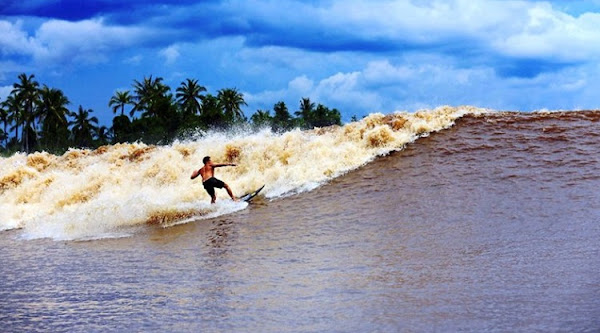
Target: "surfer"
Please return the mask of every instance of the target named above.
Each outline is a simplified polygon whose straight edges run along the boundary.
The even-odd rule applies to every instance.
[[[193,173],[191,177],[192,180],[201,175],[202,179],[203,185],[205,189],[211,197],[211,204],[216,202],[215,188],[225,188],[230,197],[235,201],[239,200],[233,195],[232,191],[228,185],[222,181],[214,177],[214,169],[218,167],[231,166],[236,166],[236,164],[230,163],[220,163],[216,164],[211,161],[210,156],[205,156],[203,159],[204,166],[198,170]]]

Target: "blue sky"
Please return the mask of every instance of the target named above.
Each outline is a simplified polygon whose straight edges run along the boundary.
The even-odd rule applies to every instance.
[[[198,79],[213,95],[220,88],[236,88],[243,93],[248,105],[243,110],[248,117],[258,109],[271,109],[277,101],[284,101],[292,112],[297,110],[301,97],[341,110],[344,120],[374,112],[412,111],[444,105],[470,105],[501,110],[575,109],[599,108],[600,102],[600,0],[574,1],[404,0],[311,0],[307,1],[275,0],[264,1],[120,0],[4,0],[0,13],[0,99],[4,101],[19,73],[34,74],[39,82],[63,90],[71,101],[70,109],[89,108],[108,126],[113,115],[106,104],[116,90],[130,89],[133,81],[150,75],[162,77],[173,90],[187,78]]]

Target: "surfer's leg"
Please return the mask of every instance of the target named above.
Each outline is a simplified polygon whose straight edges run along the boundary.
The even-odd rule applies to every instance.
[[[211,204],[214,204],[216,201],[216,194],[214,189],[215,188],[209,185],[210,184],[205,184],[204,189],[205,187],[205,189],[211,197]]]
[[[224,183],[224,187],[227,191],[227,192],[232,199],[232,200],[237,201],[238,199],[233,195],[232,191],[228,185]]]

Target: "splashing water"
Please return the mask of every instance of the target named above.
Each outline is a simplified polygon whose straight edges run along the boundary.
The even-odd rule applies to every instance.
[[[216,176],[228,183],[237,195],[247,192],[266,184],[263,194],[268,198],[276,198],[311,190],[380,156],[399,149],[420,137],[452,126],[455,120],[467,114],[481,114],[489,111],[472,107],[440,107],[414,113],[372,114],[362,120],[339,127],[331,127],[306,131],[295,130],[280,134],[265,130],[255,133],[210,133],[197,140],[186,142],[176,142],[168,146],[151,146],[140,143],[105,146],[92,150],[71,149],[60,157],[46,153],[20,154],[0,159],[0,230],[22,229],[22,238],[51,238],[59,240],[87,239],[126,236],[147,223],[167,226],[228,214],[247,208],[247,203],[230,201],[224,191],[217,191],[218,201],[213,206],[199,179],[191,182],[190,174],[201,166],[203,157],[208,155],[216,162],[234,162],[238,167],[218,168]]]

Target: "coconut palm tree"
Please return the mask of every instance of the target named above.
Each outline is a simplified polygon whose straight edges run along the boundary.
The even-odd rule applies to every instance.
[[[198,84],[198,80],[194,80],[187,78],[176,90],[176,94],[177,102],[180,104],[185,115],[193,115],[201,112],[201,106],[200,102],[203,98],[201,92],[207,91],[205,87]]]
[[[219,99],[215,96],[211,94],[207,94],[202,101],[202,113],[200,118],[204,123],[208,127],[220,126],[222,124],[224,117],[221,104]]]
[[[270,116],[269,111],[269,110],[258,110],[253,114],[250,119],[253,125],[257,128],[262,128],[267,126],[271,127],[273,122],[273,117]]]
[[[8,143],[8,134],[7,129],[9,121],[9,113],[7,108],[6,107],[5,102],[1,102],[3,103],[0,103],[0,120],[3,124],[2,140],[4,141],[4,146],[7,147]]]
[[[23,148],[25,152],[30,152],[31,140],[35,140],[35,132],[32,127],[32,123],[35,127],[35,120],[37,117],[35,106],[39,99],[39,83],[34,80],[35,76],[23,73],[18,76],[19,82],[14,84],[13,85],[13,89],[11,93],[15,94],[17,99],[23,106],[23,112],[22,117],[23,123],[22,134]]]
[[[109,143],[111,139],[110,132],[110,130],[105,126],[98,126],[100,127],[96,127],[94,135],[97,141],[97,144],[101,145],[105,145]]]
[[[300,104],[300,109],[294,113],[299,119],[302,127],[309,128],[313,127],[313,115],[315,107],[315,103],[312,103],[309,98],[302,98]]]
[[[48,147],[55,148],[64,147],[68,142],[68,124],[67,117],[70,113],[66,106],[71,103],[60,89],[50,88],[45,85],[40,91],[40,100],[37,107],[40,115],[40,121],[42,122],[41,139],[42,143]]]
[[[160,113],[160,106],[165,98],[170,98],[167,95],[170,90],[168,86],[162,83],[163,79],[161,76],[153,79],[151,75],[149,78],[144,77],[142,82],[135,80],[133,86],[134,90],[134,94],[133,98],[135,102],[132,112],[141,111],[143,117],[147,117],[158,116]]]
[[[14,130],[14,136],[13,140],[18,143],[19,125],[20,127],[22,116],[21,118],[22,110],[21,112],[22,107],[19,102],[16,98],[14,93],[11,93],[2,104],[7,112],[8,114],[8,122],[13,124],[10,130]]]
[[[73,112],[72,111],[71,116],[75,119],[69,122],[69,126],[72,126],[71,129],[73,141],[80,147],[91,147],[93,143],[93,135],[98,127],[93,124],[98,124],[98,119],[95,117],[90,117],[90,113],[94,111],[90,109],[86,110],[80,105],[77,113]]]
[[[5,131],[4,132],[1,128],[0,131],[0,141],[5,141],[8,136]],[[6,145],[0,145],[0,151],[2,151],[5,146]]]
[[[286,105],[283,101],[279,101],[281,102],[276,103],[273,108],[274,112],[273,123],[273,128],[278,131],[290,129],[292,126],[292,121],[291,116]]]
[[[116,91],[109,101],[108,106],[112,107],[113,113],[117,113],[120,108],[120,114],[122,117],[124,113],[124,109],[126,105],[134,104],[133,96],[130,95],[130,91]],[[130,116],[133,116],[133,110],[130,111]]]
[[[235,88],[228,88],[219,90],[217,97],[221,104],[224,112],[227,119],[233,121],[244,120],[244,115],[241,109],[241,105],[247,106],[242,94]]]
[[[321,104],[319,104],[313,114],[312,125],[316,127],[324,127],[334,125],[341,125],[341,116],[340,112],[336,109],[330,109],[326,107]]]

